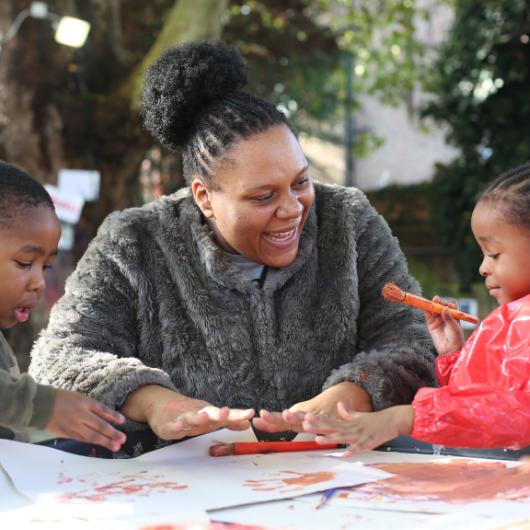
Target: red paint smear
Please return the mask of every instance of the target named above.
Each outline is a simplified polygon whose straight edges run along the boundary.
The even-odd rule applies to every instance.
[[[488,500],[518,500],[530,498],[530,466],[526,465],[510,467],[500,462],[478,462],[467,460],[452,460],[447,463],[437,463],[433,462],[417,463],[380,464],[372,466],[394,474],[395,476],[352,489],[355,496],[357,491],[366,494],[371,498],[384,496],[393,500],[404,499],[427,501],[440,501],[452,503],[464,503]]]
[[[59,476],[57,482],[59,484],[71,483],[75,479],[68,477],[67,477],[61,472],[60,471]]]
[[[233,523],[225,523],[213,522],[215,523],[191,524],[161,524],[149,526],[144,526],[138,530],[266,530],[272,527],[262,526],[252,526]],[[282,527],[285,530],[289,530],[288,528]]]
[[[58,499],[64,502],[68,502],[74,500],[86,500],[96,502],[102,502],[111,497],[131,495],[149,496],[152,492],[163,493],[167,491],[184,490],[189,487],[185,485],[172,482],[145,482],[146,478],[137,476],[147,473],[143,471],[136,475],[126,476],[119,480],[100,486],[96,482],[92,488],[64,494]],[[150,477],[150,480],[156,479],[160,476]],[[144,482],[136,482],[139,477]]]
[[[335,478],[335,473],[324,471],[309,473],[303,473],[291,471],[282,471],[282,473],[287,473],[295,476],[291,478],[278,479],[246,480],[244,485],[251,488],[254,491],[275,491],[282,492],[300,490],[307,486],[329,481]]]

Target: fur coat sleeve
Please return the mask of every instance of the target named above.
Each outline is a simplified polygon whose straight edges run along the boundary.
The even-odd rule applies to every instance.
[[[386,282],[393,282],[404,290],[417,294],[421,293],[418,282],[409,274],[405,257],[400,249],[398,240],[392,234],[386,222],[362,195],[354,201],[363,206],[347,209],[346,217],[355,215],[353,243],[349,244],[355,255],[350,258],[356,260],[358,306],[356,346],[350,361],[335,369],[327,379],[324,389],[343,381],[351,381],[363,387],[371,395],[375,411],[397,404],[411,403],[417,389],[423,386],[436,386],[433,371],[435,352],[421,311],[385,300],[380,293]]]
[[[147,306],[139,308],[140,295],[150,290],[150,283],[157,279],[146,274],[138,274],[144,261],[150,258],[138,245],[138,235],[127,222],[127,218],[135,217],[135,209],[122,214],[111,214],[103,224],[74,272],[67,280],[63,297],[51,310],[48,328],[42,332],[32,351],[32,360],[29,371],[41,382],[87,394],[113,408],[119,409],[131,392],[144,385],[153,384],[176,389],[167,373],[139,360],[139,340],[145,333],[153,313],[164,309]],[[152,355],[160,353],[156,344],[152,344]],[[147,337],[146,349],[150,347],[150,337]],[[129,426],[139,428],[138,424],[131,422]],[[120,222],[116,223],[116,216],[121,216]]]

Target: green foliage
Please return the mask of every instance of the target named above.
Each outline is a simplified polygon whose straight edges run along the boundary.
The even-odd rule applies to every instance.
[[[530,100],[528,96],[530,85],[530,5],[525,0],[456,0],[455,5],[455,21],[447,41],[440,50],[434,73],[426,87],[437,98],[425,108],[424,115],[429,116],[448,127],[448,141],[460,149],[461,155],[448,165],[438,165],[434,179],[432,201],[433,217],[444,240],[451,248],[462,288],[468,290],[477,270],[479,253],[470,231],[469,222],[476,195],[485,184],[500,173],[530,158],[530,146],[527,135],[530,118]]]
[[[227,12],[223,38],[239,47],[248,62],[253,90],[272,99],[286,110],[295,126],[301,131],[333,141],[342,142],[342,136],[335,135],[321,126],[321,122],[335,122],[343,119],[347,102],[347,75],[344,58],[346,53],[354,57],[353,99],[350,104],[354,113],[360,109],[358,94],[373,94],[387,102],[396,104],[406,98],[417,81],[421,71],[418,67],[422,60],[424,47],[418,42],[415,33],[415,17],[426,16],[426,11],[418,6],[419,0],[388,0],[384,1],[362,0],[355,2],[343,0],[233,0]],[[370,131],[365,131],[356,138],[355,155],[361,156],[377,148],[381,141]]]
[[[335,35],[329,27],[320,25],[307,14],[304,0],[293,0],[289,2],[263,2],[253,1],[233,2],[227,13],[227,20],[223,33],[223,38],[238,47],[246,59],[249,70],[252,90],[282,107],[300,131],[314,133],[317,128],[316,122],[327,119],[335,114],[337,107],[337,72],[340,67],[340,55]]]
[[[409,258],[408,263],[410,273],[414,276],[421,286],[423,295],[429,299],[436,295],[438,295],[444,298],[457,298],[461,297],[461,292],[460,294],[458,283],[454,281],[444,281],[433,267],[426,263],[417,259]]]

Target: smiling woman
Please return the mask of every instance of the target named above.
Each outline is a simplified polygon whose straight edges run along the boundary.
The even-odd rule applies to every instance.
[[[237,159],[217,172],[215,180],[216,186],[208,189],[200,179],[194,179],[191,186],[194,198],[205,217],[211,221],[214,236],[220,247],[230,253],[243,255],[254,262],[277,268],[286,266],[293,262],[297,254],[301,233],[314,199],[314,191],[307,162],[299,144],[291,130],[286,125],[277,125],[255,135],[246,141],[239,144],[237,150]],[[252,179],[249,179],[248,168],[252,168]]]
[[[410,402],[417,388],[433,382],[432,345],[421,313],[386,302],[379,294],[384,283],[395,282],[408,291],[419,293],[418,285],[408,273],[406,261],[388,227],[358,189],[316,184],[293,128],[276,106],[246,91],[246,71],[239,53],[221,42],[191,43],[165,52],[148,71],[142,111],[146,128],[170,150],[183,153],[184,175],[188,188],[144,206],[109,215],[67,284],[65,294],[52,311],[49,325],[33,349],[31,371],[43,380],[85,392],[119,408],[128,418],[127,430],[151,429],[160,439],[173,440],[225,427],[237,430],[252,426],[262,436],[301,430],[306,412],[335,415],[337,401],[344,401],[353,410],[365,411]]]

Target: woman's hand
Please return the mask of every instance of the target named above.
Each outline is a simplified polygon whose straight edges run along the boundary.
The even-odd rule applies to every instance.
[[[348,410],[344,403],[339,403],[337,407],[340,418],[332,418],[320,415],[306,414],[303,424],[305,431],[321,435],[315,439],[320,443],[345,443],[350,445],[344,454],[345,458],[376,447],[398,436],[411,433],[414,419],[414,411],[412,405],[403,405],[391,407],[377,412],[366,413],[360,412],[352,412]]]
[[[114,452],[118,450],[126,439],[126,435],[113,427],[109,422],[120,424],[124,423],[125,419],[123,415],[84,395],[78,393],[60,389],[55,389],[55,398],[51,416],[46,426],[46,430],[60,436],[103,446]]]
[[[342,400],[351,410],[362,411],[369,411],[373,410],[371,399],[368,393],[361,387],[351,382],[345,381],[331,387],[309,400],[295,404],[289,409],[282,412],[272,412],[265,410],[260,410],[260,417],[253,420],[254,426],[264,432],[279,432],[286,431],[303,432],[303,420],[308,412],[314,415],[325,415],[331,417],[337,417],[337,403]]]
[[[441,315],[425,311],[424,312],[429,331],[436,349],[439,355],[446,355],[460,351],[464,343],[464,337],[462,329],[458,321],[451,315],[449,311],[445,309]],[[443,301],[439,296],[435,296],[431,301],[442,304],[455,309],[457,308],[456,304]]]
[[[214,431],[220,428],[225,428],[233,430],[245,430],[251,426],[249,421],[254,415],[254,409],[231,409],[227,407],[219,408],[204,401],[184,396],[168,389],[154,385],[147,385],[138,389],[129,396],[122,409],[123,414],[134,420],[147,422],[155,434],[159,437],[166,440],[175,440],[190,436],[195,436]]]

